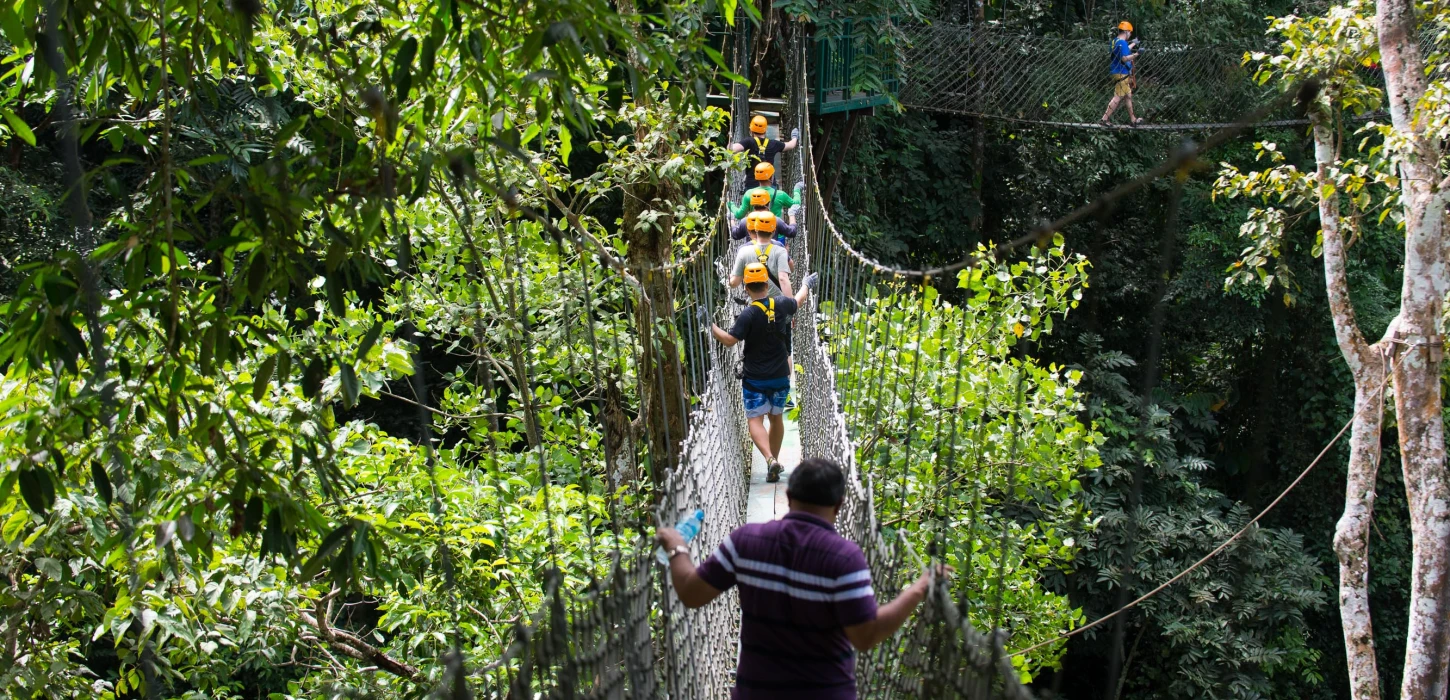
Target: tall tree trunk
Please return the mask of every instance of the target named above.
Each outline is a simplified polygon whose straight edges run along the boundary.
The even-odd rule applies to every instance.
[[[1406,243],[1400,314],[1395,336],[1397,354],[1393,367],[1396,417],[1412,534],[1411,595],[1401,696],[1407,698],[1437,700],[1447,695],[1447,670],[1450,666],[1450,484],[1447,480],[1440,380],[1443,345],[1438,329],[1444,296],[1450,285],[1444,238],[1445,193],[1438,170],[1439,144],[1427,136],[1423,120],[1417,119],[1418,105],[1426,93],[1426,78],[1416,30],[1417,17],[1413,0],[1380,0],[1377,4],[1378,37],[1391,121],[1405,151],[1398,154]]]
[[[674,304],[672,272],[661,269],[673,259],[673,216],[669,214],[685,198],[677,186],[666,180],[651,180],[625,184],[621,234],[628,246],[627,260],[637,275],[651,302],[637,306],[635,317],[641,352],[638,373],[641,413],[649,440],[650,476],[656,486],[661,485],[665,470],[678,466],[687,422],[688,402],[685,393],[681,355],[673,325]],[[645,74],[650,70],[635,48],[628,50],[628,59],[638,73]],[[621,13],[632,15],[637,13],[634,0],[619,0]],[[647,143],[648,126],[640,125],[635,128],[636,144]],[[653,98],[647,93],[632,95],[636,104],[648,106]],[[669,159],[668,146],[661,142],[658,162]],[[651,221],[644,216],[647,212],[659,212]]]
[[[674,308],[672,274],[659,269],[673,258],[673,218],[664,213],[649,223],[642,223],[646,211],[670,211],[679,194],[674,187],[661,183],[637,183],[625,187],[622,231],[628,246],[628,259],[651,302],[637,306],[635,319],[641,348],[639,376],[642,415],[646,423],[651,461],[650,476],[658,487],[666,471],[679,463],[679,448],[685,436],[687,403],[685,398],[679,347],[671,330]]]
[[[1339,605],[1352,699],[1356,700],[1377,700],[1381,697],[1369,601],[1369,551],[1382,427],[1384,388],[1386,380],[1385,340],[1371,347],[1360,332],[1348,289],[1345,252],[1337,194],[1323,195],[1325,185],[1331,183],[1331,167],[1337,160],[1336,143],[1325,110],[1316,108],[1311,115],[1320,196],[1319,207],[1326,288],[1337,343],[1354,380],[1355,393],[1344,511],[1336,526],[1334,546],[1339,563]]]

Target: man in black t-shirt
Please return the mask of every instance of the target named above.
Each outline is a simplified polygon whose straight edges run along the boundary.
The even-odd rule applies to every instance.
[[[776,155],[784,151],[794,150],[799,144],[799,128],[791,130],[791,140],[785,141],[766,138],[767,122],[765,116],[757,115],[752,118],[749,128],[752,136],[745,141],[732,143],[730,147],[732,151],[737,152],[745,151],[748,155],[747,167],[752,168],[760,162],[768,162],[774,167]]]
[[[816,280],[815,273],[807,275],[795,297],[771,296],[768,272],[763,264],[756,262],[746,266],[743,277],[751,302],[740,312],[729,332],[712,323],[710,327],[712,335],[727,347],[743,341],[742,395],[751,437],[767,463],[767,482],[777,482],[782,469],[777,459],[783,442],[785,427],[783,414],[790,394],[790,367],[788,346],[782,330],[787,318],[805,303]],[[770,416],[770,427],[766,427],[766,416]]]

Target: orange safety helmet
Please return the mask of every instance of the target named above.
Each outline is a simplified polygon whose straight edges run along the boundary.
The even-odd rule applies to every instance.
[[[747,223],[747,227],[753,230],[763,232],[774,232],[777,227],[777,218],[773,212],[766,210],[753,212],[747,216],[747,221],[753,220],[753,226]]]
[[[750,122],[749,128],[752,133],[757,134],[765,134],[767,130],[767,121],[765,117],[761,115],[755,115]]]
[[[1130,22],[1126,21],[1121,21],[1117,27],[1120,31],[1124,31],[1133,32],[1133,26]]]
[[[746,265],[744,269],[743,278],[745,284],[769,282],[769,276],[766,268],[764,264],[758,262],[754,262]]]
[[[757,181],[768,181],[775,175],[775,168],[770,162],[762,161],[755,166],[754,171],[754,176]]]
[[[757,188],[751,190],[749,194],[749,201],[751,205],[757,207],[768,206],[770,202],[770,194],[764,189]]]

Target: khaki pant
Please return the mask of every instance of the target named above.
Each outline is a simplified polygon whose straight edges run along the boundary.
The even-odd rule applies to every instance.
[[[1132,88],[1131,83],[1127,74],[1111,74],[1114,84],[1113,94],[1117,97],[1122,97],[1131,96],[1132,92]]]

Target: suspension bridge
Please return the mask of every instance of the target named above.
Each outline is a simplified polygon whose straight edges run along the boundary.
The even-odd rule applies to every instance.
[[[1026,354],[1011,362],[1019,376],[1015,397],[982,405],[981,412],[1010,417],[1008,459],[989,466],[958,452],[961,383],[934,396],[917,388],[921,366],[930,360],[926,334],[949,338],[955,327],[926,328],[923,313],[886,344],[907,350],[891,356],[858,340],[863,325],[887,322],[899,309],[924,308],[931,285],[983,260],[980,255],[934,270],[909,271],[883,265],[854,250],[833,225],[816,178],[808,116],[812,107],[804,39],[798,34],[788,38],[788,89],[779,123],[801,127],[801,146],[780,156],[780,186],[788,190],[800,182],[805,193],[799,234],[789,245],[795,276],[821,273],[811,297],[794,318],[793,334],[799,453],[836,460],[847,474],[847,493],[836,525],[839,532],[861,546],[871,567],[874,589],[889,597],[905,585],[939,549],[938,535],[914,535],[882,526],[879,487],[858,459],[861,438],[873,429],[906,435],[907,440],[876,442],[877,451],[905,450],[904,461],[923,464],[924,495],[951,489],[956,474],[988,475],[1002,493],[1014,492],[1018,431],[1028,430],[1021,376],[1033,362]],[[542,605],[530,619],[518,621],[504,654],[470,671],[487,696],[518,698],[721,698],[730,696],[740,623],[738,601],[733,590],[704,608],[687,609],[677,601],[645,528],[600,553],[608,573],[581,589],[570,589],[556,573],[549,576]],[[666,275],[671,298],[645,299],[641,287],[633,292],[635,306],[662,307],[672,322],[665,338],[680,362],[637,363],[634,379],[641,388],[666,383],[644,368],[673,373],[682,395],[664,397],[688,415],[686,433],[665,440],[678,445],[678,460],[652,459],[652,465],[674,464],[659,481],[655,523],[670,524],[698,508],[707,513],[701,533],[690,543],[695,562],[712,552],[726,535],[747,520],[780,516],[780,488],[765,485],[755,469],[736,377],[739,351],[714,343],[692,309],[702,305],[724,326],[740,308],[719,279],[718,265],[728,268],[738,247],[723,230],[744,183],[738,171],[725,182],[715,231],[665,266],[629,270],[637,279]],[[1022,645],[1002,623],[1003,573],[1015,565],[1008,525],[991,519],[984,503],[969,514],[968,548],[980,539],[996,542],[996,559],[957,585],[938,578],[914,616],[895,636],[856,659],[858,690],[862,698],[1031,699],[1011,661],[1014,655],[1060,647],[1067,638],[1104,620]],[[1058,220],[997,247],[991,254],[1008,255],[1087,215],[1124,193],[1184,167],[1201,153],[1290,104],[1281,94],[1194,148],[1183,148],[1157,169]],[[954,101],[980,98],[977,87],[947,88],[940,76],[905,91],[903,101],[951,111]],[[750,103],[739,85],[729,101],[736,139],[742,138]],[[903,396],[909,410],[893,423],[876,414],[885,390],[892,401]],[[937,501],[923,495],[918,517],[944,523]],[[1002,87],[997,104],[1039,118],[1027,102],[1008,103],[1010,89]],[[931,431],[929,453],[912,455],[915,431]],[[933,424],[920,423],[918,403],[944,407]],[[591,358],[599,358],[591,309],[584,307]],[[964,69],[945,64],[916,72],[950,77]],[[578,297],[589,305],[591,273],[581,272]],[[903,482],[895,501],[902,511],[912,494]],[[966,60],[937,47],[943,61]],[[1224,550],[1243,530],[1195,565]],[[1224,98],[1214,108],[1236,107]]]

